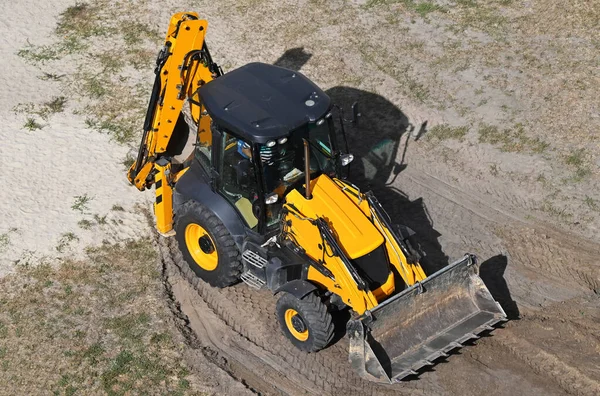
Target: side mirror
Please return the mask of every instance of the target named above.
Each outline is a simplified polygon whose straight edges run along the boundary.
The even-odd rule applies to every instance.
[[[278,197],[279,198],[277,193],[272,192],[272,193],[267,194],[265,198],[265,202],[267,205],[276,203],[278,201]]]
[[[359,109],[358,102],[354,102],[351,107],[352,109],[352,115],[353,113],[352,122],[355,126],[356,125],[358,124],[358,120],[361,115],[361,114],[359,111]]]

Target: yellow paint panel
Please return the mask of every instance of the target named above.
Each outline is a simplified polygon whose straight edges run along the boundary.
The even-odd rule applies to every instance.
[[[321,217],[329,220],[337,241],[346,252],[350,250],[356,254],[362,248],[367,253],[383,243],[383,238],[379,232],[359,208],[326,176],[321,176],[313,181],[312,200],[307,200],[296,190],[291,191],[286,197],[286,202],[294,205],[300,212],[300,217],[316,218]],[[307,255],[316,261],[323,261],[324,266],[332,272],[335,280],[325,276],[313,267],[309,267],[308,280],[336,294],[357,313],[361,314],[377,305],[377,299],[370,290],[359,291],[356,283],[340,258],[332,255],[331,247],[322,239],[317,226],[306,220],[288,213],[286,220],[290,237],[296,244],[304,249]],[[363,242],[372,242],[376,246],[368,250]],[[344,226],[343,221],[350,222]],[[289,211],[295,210],[288,206]]]
[[[340,187],[325,175],[321,175],[312,183],[312,199],[308,200],[300,194],[292,196],[288,195],[287,201],[293,204],[306,216],[314,218],[321,217],[326,220],[336,235],[336,238],[349,258],[353,259],[369,253],[384,242],[382,235],[363,213],[359,207],[347,197],[345,193],[341,191]]]
[[[173,230],[173,224],[172,189],[169,184],[167,176],[170,172],[165,172],[170,169],[170,164],[163,167],[157,165],[156,167],[158,171],[155,176],[155,186],[161,186],[156,188],[156,199],[154,205],[154,210],[156,218],[157,228],[158,231],[163,234],[167,234]]]
[[[373,293],[379,302],[383,301],[395,291],[395,278],[393,272],[390,272],[387,281],[377,289],[373,290]]]
[[[164,66],[161,74],[162,86],[166,88],[164,94],[164,102],[157,113],[153,123],[153,127],[157,135],[152,149],[157,153],[161,153],[165,151],[182,108],[185,99],[193,94],[199,85],[200,80],[207,82],[212,80],[212,75],[206,66],[198,67],[188,86],[183,86],[184,82],[179,68],[188,52],[202,48],[208,24],[206,20],[184,20],[179,22],[179,26],[176,37],[166,37],[172,44],[170,48],[172,52]],[[198,114],[195,110],[191,112]]]

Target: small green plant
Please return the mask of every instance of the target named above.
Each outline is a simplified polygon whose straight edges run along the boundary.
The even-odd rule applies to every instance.
[[[44,73],[40,76],[38,78],[44,81],[58,81],[62,80],[65,76],[66,75],[59,75],[54,73],[42,72]]]
[[[53,98],[50,100],[39,105],[32,103],[20,103],[13,108],[13,112],[16,114],[28,114],[24,127],[31,131],[43,128],[43,126],[37,122],[33,115],[35,115],[46,121],[53,114],[63,112],[66,104],[66,98],[63,96],[59,96]]]
[[[123,211],[125,210],[122,206],[115,204],[114,204],[111,209],[113,211]]]
[[[100,343],[93,343],[83,354],[84,358],[89,360],[90,364],[93,366],[97,365],[99,362],[100,357],[104,354],[105,350],[104,349]]]
[[[574,182],[580,182],[582,181],[591,174],[591,170],[589,168],[585,167],[578,167],[575,171],[573,176],[572,179]]]
[[[584,163],[584,158],[585,150],[583,149],[577,149],[572,152],[566,157],[565,162],[566,164],[578,167],[582,166]]]
[[[43,126],[36,121],[35,118],[31,117],[27,117],[26,121],[24,125],[24,128],[30,131],[33,131],[41,129]]]
[[[543,202],[540,208],[542,211],[550,214],[560,219],[561,220],[566,221],[573,217],[573,214],[567,212],[566,208],[561,209],[557,207],[548,199],[543,201]]]
[[[497,176],[499,172],[498,168],[496,164],[492,164],[491,166],[490,164],[490,172],[493,176]]]
[[[437,11],[443,11],[444,9],[443,7],[434,3],[430,2],[423,2],[421,3],[413,3],[411,6],[415,12],[424,18],[425,17],[430,13]]]
[[[83,219],[79,221],[77,223],[79,227],[85,230],[88,230],[92,228],[93,224],[90,220],[86,219]]]
[[[150,341],[153,344],[160,344],[169,342],[173,339],[172,338],[169,333],[164,332],[162,333],[156,333],[151,336]]]
[[[586,196],[584,200],[584,203],[590,208],[594,210],[598,210],[598,205],[596,200],[588,196]]]
[[[109,369],[104,372],[101,377],[103,386],[105,391],[109,394],[115,394],[113,388],[119,384],[119,377],[124,376],[131,371],[131,366],[134,360],[133,354],[128,350],[122,350],[116,357],[112,363]]]
[[[66,232],[68,233],[63,233],[59,239],[57,244],[56,249],[59,253],[64,253],[65,249],[69,247],[72,242],[80,239],[72,232]]]
[[[98,74],[94,75],[91,74],[83,76],[82,87],[85,91],[87,95],[93,99],[98,99],[103,97],[108,93],[108,89],[109,83]]]
[[[370,0],[362,7],[367,8],[371,8],[378,5],[387,5],[391,4],[400,3],[408,9],[413,11],[419,15],[424,18],[430,13],[438,11],[445,11],[445,8],[433,2],[427,1],[420,2],[413,0]]]
[[[36,46],[27,41],[27,46],[17,52],[17,56],[18,56],[31,63],[35,65],[40,64],[44,64],[49,61],[56,60],[60,58],[60,54],[58,49],[54,46]]]
[[[93,199],[86,194],[83,195],[79,196],[74,196],[75,200],[72,206],[71,205],[71,209],[78,211],[82,213],[90,208],[88,208],[87,204]]]
[[[430,129],[426,136],[430,139],[444,140],[451,139],[459,140],[463,140],[466,135],[468,131],[468,126],[453,127],[447,124],[441,124],[435,126]]]
[[[101,10],[99,6],[94,5],[84,2],[77,2],[76,4],[68,8],[60,14],[56,29],[56,33],[68,37],[72,37],[79,40],[88,38],[94,36],[106,35],[108,32],[106,27],[101,23],[103,21],[99,14]]]
[[[107,224],[107,219],[106,221],[107,215],[101,216],[98,214],[94,214],[94,219],[99,225],[103,225]]]
[[[478,130],[479,138],[479,142],[486,143],[499,146],[501,151],[512,152],[520,152],[527,151],[540,154],[544,152],[549,147],[548,143],[538,138],[533,138],[526,136],[524,125],[519,123],[510,128],[500,130],[497,126],[481,123]]]
[[[580,182],[584,179],[591,174],[591,170],[586,165],[585,155],[586,155],[585,149],[581,148],[573,151],[567,156],[565,158],[565,163],[570,166],[575,168],[574,173],[571,179],[574,182]]]
[[[47,111],[52,114],[63,112],[65,107],[66,101],[66,97],[62,96],[58,96],[47,102],[42,105],[47,109]]]
[[[63,39],[60,45],[61,51],[66,54],[73,54],[78,52],[82,52],[84,50],[88,48],[88,44],[80,39],[79,37],[73,36],[68,36]]]
[[[150,316],[144,312],[137,314],[127,314],[117,317],[108,320],[105,325],[108,329],[110,329],[119,337],[125,340],[136,342],[140,342],[140,337],[144,336],[149,328],[148,325],[150,321]]]
[[[14,228],[10,228],[7,232],[0,234],[0,253],[6,251],[6,250],[10,244],[11,240],[11,234],[15,233],[19,230],[18,229],[13,227]]]
[[[0,321],[0,339],[7,338],[8,334],[8,327],[4,322]]]
[[[536,181],[542,183],[544,185],[546,185],[548,181],[544,174],[540,174],[536,177]]]
[[[113,73],[119,71],[124,67],[124,61],[122,57],[112,51],[108,51],[97,56],[97,57],[100,64],[105,72]]]
[[[132,166],[136,159],[132,155],[128,153],[125,158],[122,162],[123,165],[127,170]]]

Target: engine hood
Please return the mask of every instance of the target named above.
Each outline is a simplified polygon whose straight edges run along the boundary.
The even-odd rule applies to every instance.
[[[295,189],[287,195],[286,201],[298,209],[303,216],[315,219],[320,217],[326,220],[333,231],[338,242],[348,257],[354,259],[370,253],[384,242],[384,238],[378,230],[355,203],[347,196],[335,182],[324,174],[311,181],[312,191],[312,199],[308,200]]]

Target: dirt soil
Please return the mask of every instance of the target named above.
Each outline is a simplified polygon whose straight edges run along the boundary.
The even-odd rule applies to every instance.
[[[227,71],[255,60],[297,69],[315,81],[342,107],[359,100],[362,114],[360,127],[348,130],[350,150],[356,157],[350,179],[363,189],[372,189],[394,220],[414,229],[426,254],[424,266],[433,271],[468,252],[478,254],[480,275],[511,320],[420,374],[391,387],[362,382],[347,362],[347,341],[340,333],[337,342],[317,354],[300,353],[280,333],[274,313],[276,298],[267,291],[256,291],[243,284],[215,290],[193,276],[172,239],[157,238],[166,302],[186,343],[192,375],[208,382],[206,360],[247,386],[244,390],[267,394],[314,395],[368,394],[477,395],[481,394],[600,395],[600,264],[598,164],[600,160],[599,38],[600,3],[596,0],[477,1],[473,0],[440,1],[388,0],[278,1],[248,0],[219,2],[209,1],[128,2],[120,15],[106,2],[94,2],[118,31],[133,15],[149,29],[144,48],[161,45],[151,32],[162,31],[174,11],[194,10],[209,21],[208,42],[214,59]],[[84,107],[93,124],[133,147],[136,136],[105,122],[115,119],[141,126],[139,100],[129,105],[126,119],[117,103],[127,95],[110,84],[128,82],[139,98],[149,96],[153,69],[142,61],[120,69],[91,44],[77,62],[80,80],[92,87],[68,91],[88,102],[112,105]],[[85,67],[104,58],[103,72],[114,80],[100,80]],[[147,54],[126,52],[128,62],[143,59]]]
[[[215,58],[229,69],[257,59],[299,70],[321,84],[337,103],[347,106],[359,100],[363,116],[360,128],[349,131],[351,151],[359,158],[353,166],[351,179],[363,188],[373,189],[393,218],[417,231],[431,268],[437,268],[469,251],[480,256],[480,275],[511,318],[507,324],[460,350],[427,371],[397,386],[381,386],[361,381],[349,368],[345,338],[316,355],[298,352],[280,335],[274,314],[275,298],[266,291],[255,291],[242,284],[219,291],[193,278],[172,240],[161,240],[161,253],[170,275],[167,279],[193,331],[226,359],[228,367],[265,394],[495,394],[558,394],[595,395],[600,393],[600,267],[596,260],[600,251],[597,235],[598,99],[593,92],[598,86],[597,59],[593,54],[598,48],[597,26],[599,3],[590,1],[573,6],[554,1],[423,3],[409,1],[331,2],[310,1],[300,7],[289,2],[248,1],[234,4],[202,2],[196,9],[210,21],[208,40]],[[570,16],[571,27],[548,22],[563,12]]]
[[[274,313],[275,298],[267,291],[256,291],[243,284],[221,290],[213,288],[196,279],[183,260],[173,241],[161,239],[161,254],[170,274],[167,280],[173,287],[173,295],[181,304],[181,311],[189,317],[189,325],[203,342],[218,350],[236,372],[235,363],[245,368],[237,372],[252,386],[268,394],[434,394],[562,394],[595,395],[599,392],[600,300],[596,294],[587,292],[576,280],[569,285],[558,277],[536,275],[535,264],[515,263],[509,269],[515,273],[509,277],[506,272],[508,259],[502,255],[496,255],[481,264],[480,273],[492,292],[513,320],[472,345],[462,349],[419,376],[395,386],[377,386],[360,380],[351,370],[347,361],[347,341],[343,339],[327,349],[316,354],[306,354],[298,351],[280,334]],[[488,216],[479,216],[475,212],[494,213],[494,207],[483,208],[480,201],[475,209],[444,198],[446,211],[454,208],[451,218],[470,218],[482,226],[469,237],[481,249],[486,237],[483,227],[494,228],[502,215],[491,221]],[[545,236],[541,238],[532,237],[527,243],[542,252],[550,249],[558,240]],[[543,261],[543,254],[534,251],[522,256],[536,263]],[[565,257],[572,260],[583,258],[574,250]],[[520,224],[510,223],[505,227],[527,229]],[[248,376],[247,371],[260,373],[259,379]],[[497,238],[491,230],[487,236],[492,241]],[[455,231],[465,233],[457,223]]]

